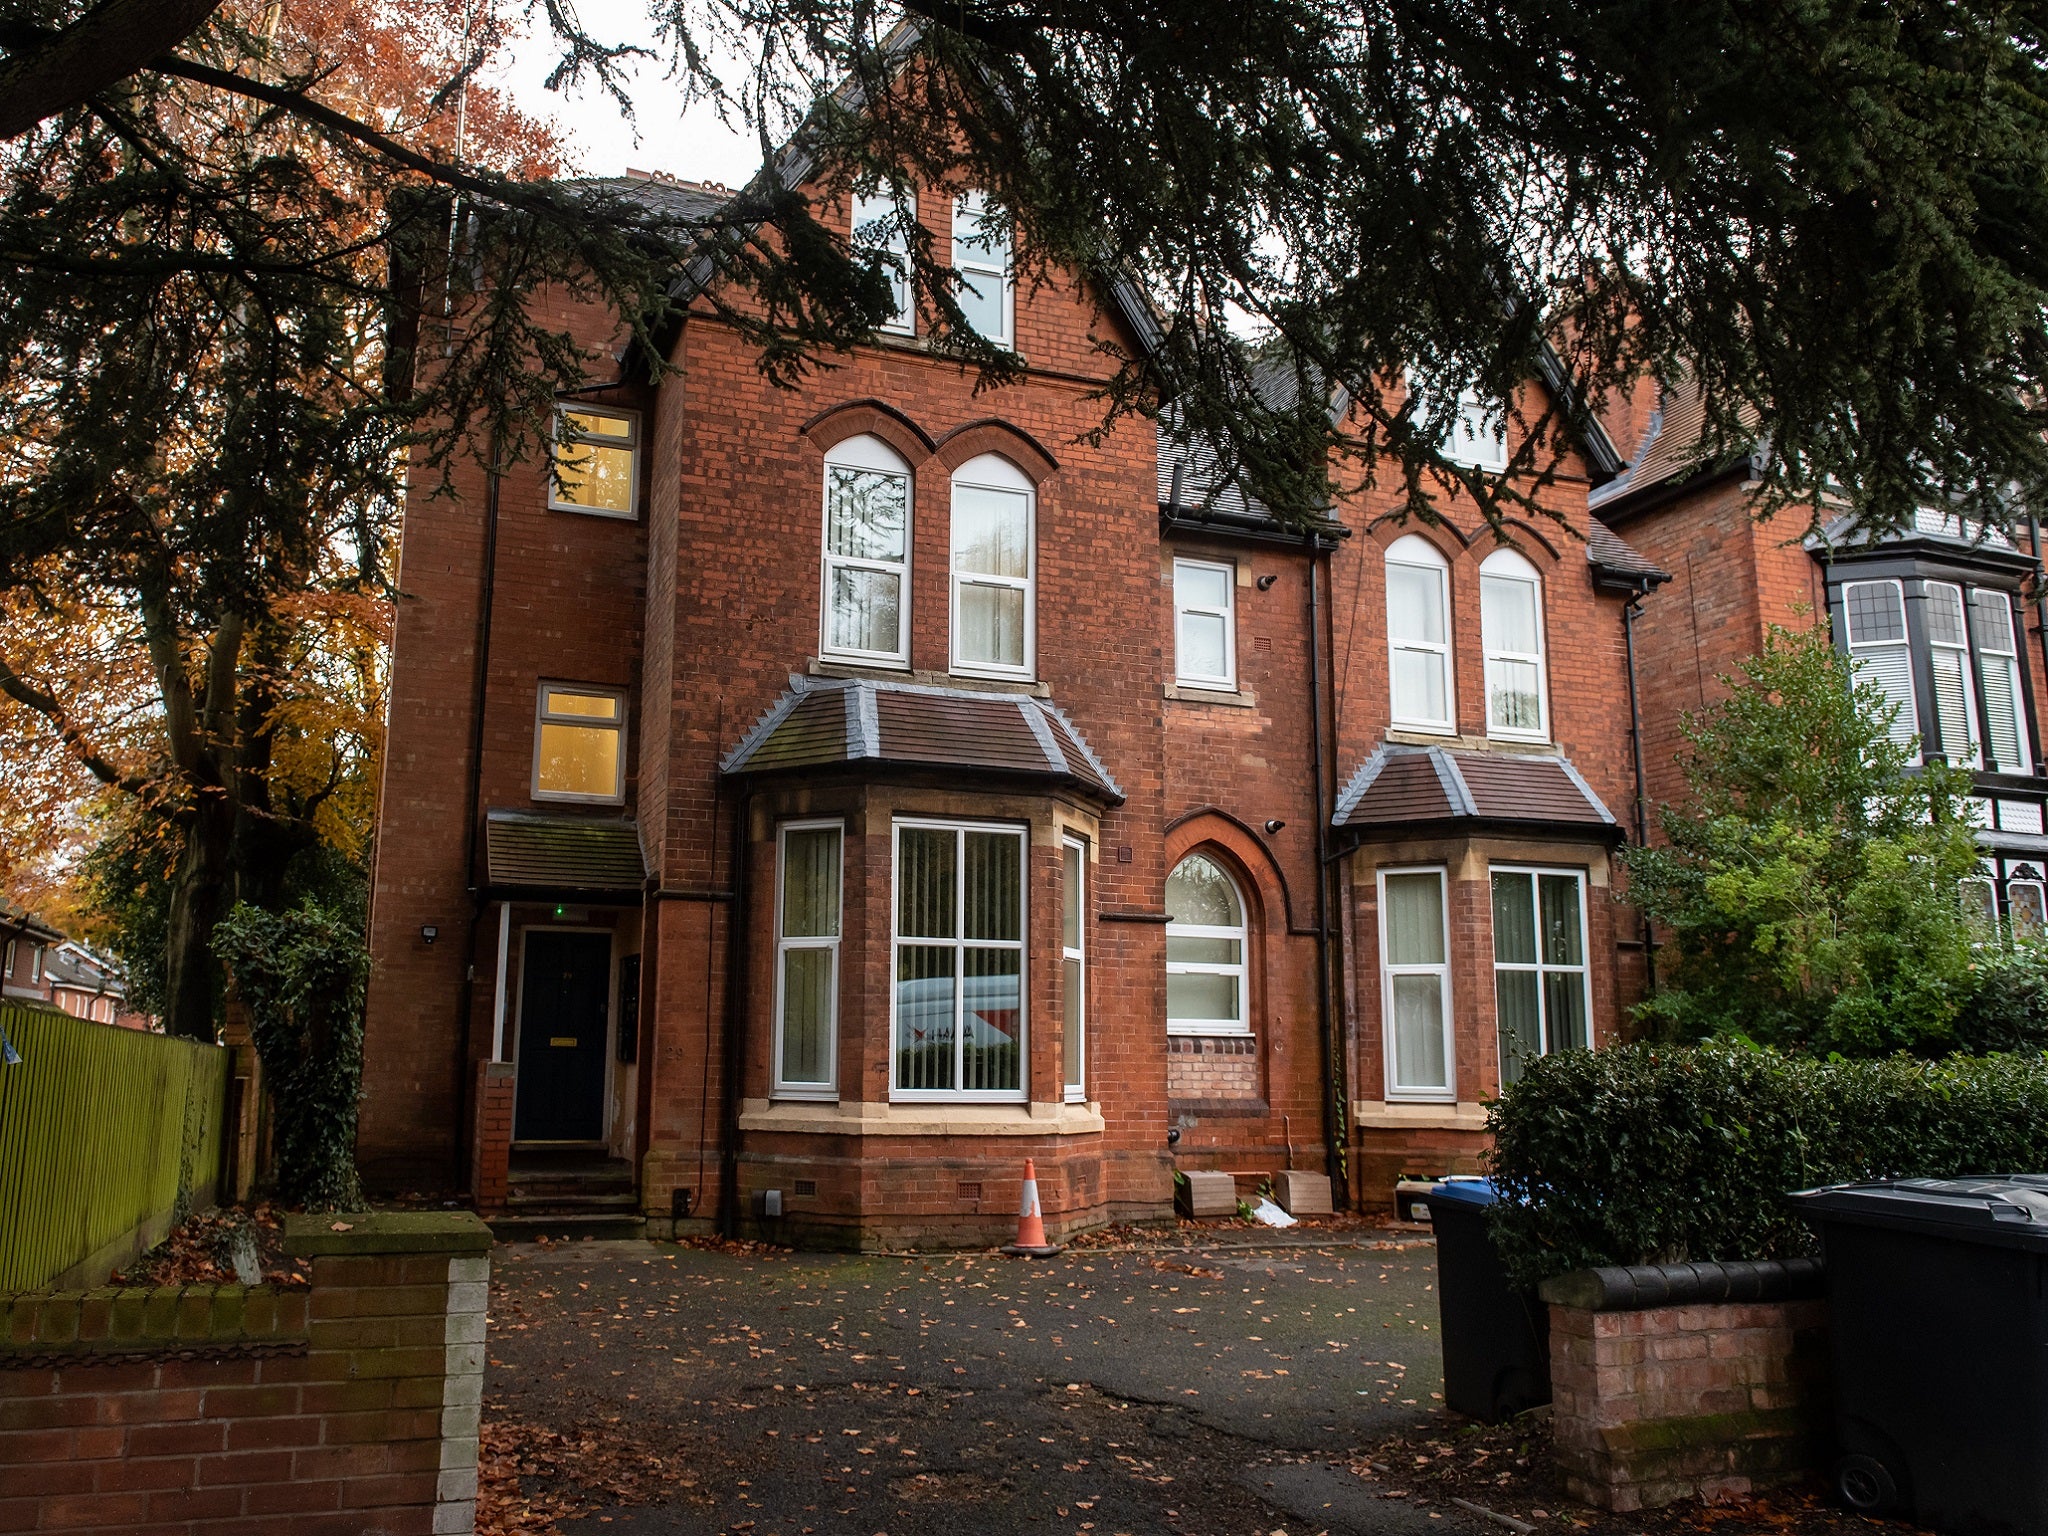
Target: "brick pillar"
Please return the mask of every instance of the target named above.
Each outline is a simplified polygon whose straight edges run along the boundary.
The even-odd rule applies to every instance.
[[[472,1163],[473,1197],[477,1212],[488,1216],[504,1210],[509,1191],[509,1157],[512,1134],[515,1074],[512,1063],[485,1061],[479,1064],[474,1102],[475,1128]]]

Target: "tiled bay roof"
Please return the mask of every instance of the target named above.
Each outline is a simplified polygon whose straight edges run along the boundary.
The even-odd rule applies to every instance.
[[[1621,833],[1614,817],[1570,762],[1562,756],[1476,751],[1384,743],[1365,761],[1340,796],[1333,820],[1336,825],[1380,835],[1453,829],[1474,823],[1507,824],[1584,832],[1604,839]]]
[[[722,761],[729,774],[759,774],[864,762],[909,767],[961,768],[1068,782],[1114,804],[1123,802],[1124,794],[1072,722],[1053,704],[1031,696],[869,680],[792,677],[790,688]]]
[[[491,887],[572,892],[640,892],[646,876],[637,826],[631,818],[542,814],[493,808],[486,822],[486,876]]]

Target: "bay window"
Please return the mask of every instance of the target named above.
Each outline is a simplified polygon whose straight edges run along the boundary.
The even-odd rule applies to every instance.
[[[843,828],[835,821],[788,823],[780,829],[778,844],[775,1082],[777,1096],[828,1098],[835,1096],[837,1005],[842,898]]]
[[[1025,834],[1022,828],[982,824],[903,820],[895,823],[892,1026],[892,1097],[901,1100],[1017,1101],[1026,1098],[1024,1006]]]
[[[1529,1062],[1540,1054],[1589,1046],[1589,1003],[1583,876],[1575,871],[1494,867],[1490,873],[1500,1073],[1503,1087],[1519,1080]]]
[[[1063,1095],[1068,1102],[1083,1102],[1086,1098],[1086,1021],[1087,1009],[1086,918],[1087,846],[1075,837],[1065,837],[1061,845],[1061,936],[1063,1023]]]
[[[1489,556],[1481,566],[1481,611],[1489,735],[1545,740],[1548,733],[1541,583],[1539,574],[1525,558],[1513,550],[1501,549]]]
[[[1954,764],[1981,766],[1975,692],[1962,588],[1948,582],[1925,583],[1925,613],[1936,726],[1941,754]]]
[[[1454,702],[1449,634],[1448,564],[1432,544],[1411,534],[1390,545],[1386,557],[1386,601],[1393,722],[1398,725],[1447,734],[1454,730]]]
[[[908,466],[887,444],[871,436],[858,436],[836,446],[826,455],[821,655],[860,663],[908,665],[911,478]]]
[[[1979,589],[1971,594],[1970,621],[1976,648],[1984,712],[1983,749],[1992,767],[2001,772],[2027,773],[2030,766],[2022,702],[2024,693],[2019,666],[2013,613],[2009,596],[2001,591]]]
[[[1454,1097],[1451,1027],[1446,874],[1442,868],[1383,870],[1378,876],[1383,1027],[1386,1050],[1386,1086],[1389,1099],[1449,1101]]]
[[[1875,688],[1897,711],[1888,730],[1891,740],[1907,748],[1919,734],[1911,653],[1902,586],[1897,580],[1849,583],[1843,593],[1848,645],[1858,682]]]
[[[1009,459],[987,453],[964,464],[952,477],[951,585],[952,589],[952,665],[958,671],[997,676],[1030,677],[1034,668],[1035,491],[1032,483]]]

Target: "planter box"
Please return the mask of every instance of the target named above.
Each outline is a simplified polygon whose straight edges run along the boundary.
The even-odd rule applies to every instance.
[[[1236,1216],[1238,1199],[1235,1180],[1231,1174],[1222,1172],[1187,1172],[1182,1175],[1186,1183],[1176,1185],[1176,1206],[1183,1214],[1193,1218]]]
[[[1333,1214],[1332,1181],[1326,1174],[1290,1171],[1277,1174],[1275,1179],[1277,1202],[1290,1215],[1296,1216]]]

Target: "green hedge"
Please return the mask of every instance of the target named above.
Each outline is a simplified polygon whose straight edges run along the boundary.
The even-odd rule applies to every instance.
[[[2048,1055],[1817,1061],[1736,1044],[1690,1047],[1635,1045],[1541,1057],[1488,1113],[1495,1141],[1490,1169],[1502,1199],[1494,1214],[1495,1239],[1511,1272],[1523,1284],[1589,1266],[1786,1257],[1814,1251],[1812,1235],[1781,1197],[1788,1190],[1864,1178],[2048,1171]]]

